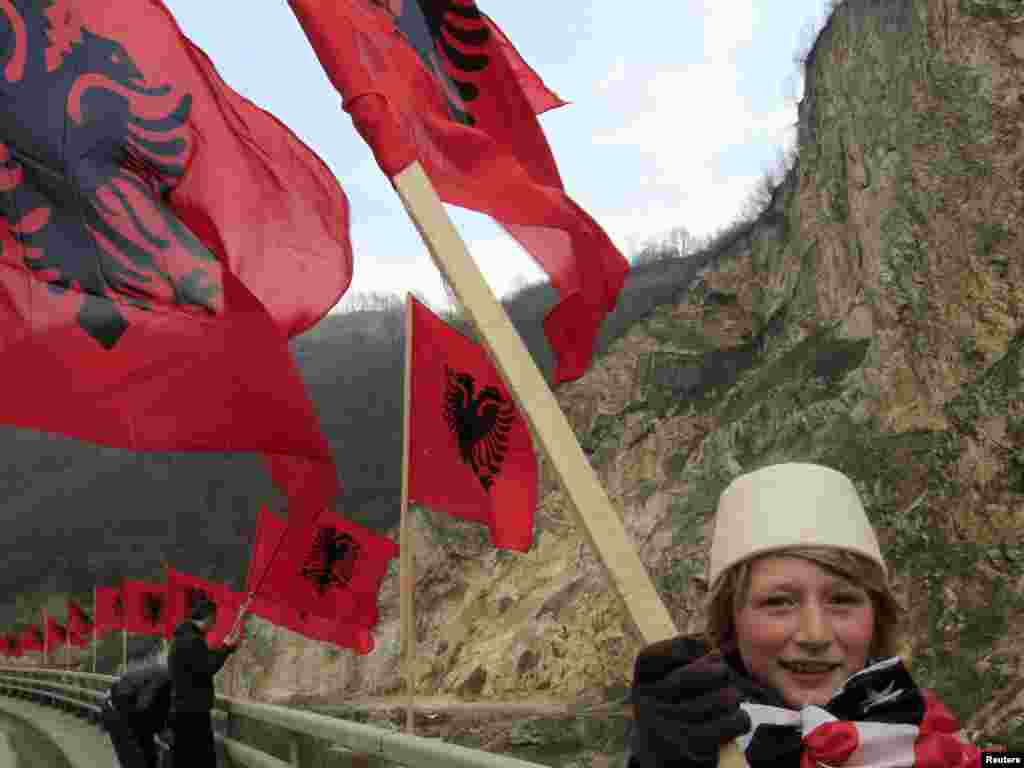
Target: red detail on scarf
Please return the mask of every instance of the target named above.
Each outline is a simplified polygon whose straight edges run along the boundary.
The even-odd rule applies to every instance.
[[[801,758],[801,768],[816,768],[821,763],[828,765],[843,765],[858,748],[860,744],[859,734],[855,725],[848,721],[836,721],[821,724],[803,738],[804,749]]]

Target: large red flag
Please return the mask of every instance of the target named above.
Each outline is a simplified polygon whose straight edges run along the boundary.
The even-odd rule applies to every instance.
[[[22,632],[22,646],[25,651],[44,651],[44,635],[42,630],[37,626],[29,626]]]
[[[503,226],[547,272],[561,299],[545,320],[545,331],[557,359],[556,382],[579,378],[590,364],[600,324],[614,306],[629,269],[626,260],[597,223],[566,194],[552,154],[536,115],[563,103],[524,61],[492,20],[480,12],[473,0],[288,0],[324,68],[340,95],[360,134],[372,148],[379,166],[391,178],[418,158],[444,202],[487,213]]]
[[[93,628],[93,624],[90,618],[85,612],[75,601],[68,599],[67,604],[67,628],[69,632],[76,635],[87,636],[91,635]]]
[[[165,584],[153,584],[135,580],[125,580],[122,589],[122,594],[125,610],[124,628],[129,632],[146,635],[163,636],[165,623],[164,618],[167,607],[167,590]]]
[[[295,560],[273,556],[274,549],[287,525],[264,508],[260,512],[258,526],[263,530],[256,536],[250,569],[260,587],[259,594],[287,603],[299,610],[326,618],[369,628],[378,622],[377,599],[381,583],[387,572],[389,560],[397,556],[398,546],[389,539],[331,512],[323,511],[314,524],[299,531],[295,539],[306,554],[305,559]]]
[[[125,629],[125,608],[121,589],[117,587],[96,587],[95,621],[97,635],[101,637],[113,630]]]
[[[0,72],[4,109],[0,126],[0,368],[18,373],[5,378],[0,421],[140,451],[255,451],[267,456],[273,478],[289,499],[289,508],[310,518],[336,495],[337,481],[330,451],[286,340],[312,326],[340,299],[351,279],[347,199],[327,166],[279,121],[226,86],[205,54],[184,37],[161,0],[52,0],[48,2],[0,2],[0,24],[10,31],[0,42],[5,67]]]
[[[408,309],[412,314],[412,352],[410,373],[408,499],[454,516],[487,524],[494,546],[528,552],[532,541],[534,513],[537,502],[538,470],[529,428],[483,348],[446,324],[411,296]]]

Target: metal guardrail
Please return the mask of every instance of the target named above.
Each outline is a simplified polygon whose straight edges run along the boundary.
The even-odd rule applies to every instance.
[[[300,768],[298,734],[331,742],[330,751],[369,756],[410,768],[547,768],[539,764],[460,746],[439,739],[421,737],[282,706],[245,701],[218,695],[213,716],[229,724],[236,718],[244,718],[276,727],[284,732],[289,744],[289,759],[285,760],[238,740],[219,734],[214,735],[233,764],[250,768]],[[0,695],[41,698],[61,707],[76,710],[95,722],[99,714],[98,702],[117,678],[107,675],[34,667],[0,666]]]

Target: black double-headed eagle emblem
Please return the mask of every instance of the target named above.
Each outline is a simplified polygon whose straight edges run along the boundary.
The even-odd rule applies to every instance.
[[[350,583],[353,576],[360,549],[359,545],[350,534],[328,527],[321,527],[317,532],[301,570],[301,575],[312,583],[318,595],[323,595],[332,587],[344,588]]]
[[[492,34],[483,16],[474,5],[450,0],[370,0],[375,4],[383,7],[393,15],[395,26],[415,52],[423,64],[443,86],[451,118],[466,125],[473,125],[477,122],[468,105],[479,96],[479,87],[463,78],[468,74],[482,71],[489,65],[489,56],[484,52]]]
[[[444,414],[448,427],[456,437],[461,460],[470,466],[483,488],[489,491],[500,471],[508,449],[509,434],[516,417],[515,405],[494,386],[486,386],[475,392],[475,378],[467,372],[457,372],[445,365],[446,387],[444,399]]]
[[[144,619],[148,624],[153,625],[158,624],[163,614],[165,600],[164,596],[154,592],[146,592],[143,596],[142,614]]]

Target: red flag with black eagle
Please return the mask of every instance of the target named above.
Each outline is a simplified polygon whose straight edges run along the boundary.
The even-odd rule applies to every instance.
[[[90,635],[93,630],[93,624],[87,613],[73,600],[67,599],[67,628],[69,632],[79,635],[86,636]]]
[[[412,313],[412,343],[409,415],[408,500],[454,516],[487,524],[494,546],[526,552],[532,543],[534,513],[537,503],[538,469],[529,428],[484,349],[454,329],[410,296],[407,310]]]
[[[5,377],[0,422],[140,451],[260,452],[296,514],[312,519],[337,493],[336,467],[286,340],[314,325],[340,299],[352,277],[346,196],[326,165],[282,123],[226,86],[204,53],[186,38],[161,0],[49,0],[0,1],[0,93],[4,102],[0,136],[0,368],[17,374]]]
[[[3,640],[3,653],[10,658],[17,658],[23,655],[21,636],[16,633],[9,633],[4,635]]]
[[[352,623],[347,620],[328,619],[310,614],[281,599],[269,596],[266,589],[261,587],[260,593],[254,594],[266,564],[272,556],[275,543],[283,533],[286,524],[267,510],[265,506],[260,509],[247,576],[247,595],[253,595],[248,608],[248,612],[261,617],[277,626],[287,629],[308,638],[352,649],[363,656],[370,653],[375,645],[370,627]]]
[[[381,582],[387,573],[389,561],[398,555],[398,547],[392,540],[329,511],[322,512],[314,524],[299,531],[296,538],[307,555],[299,562],[273,556],[274,549],[288,525],[263,507],[260,512],[257,535],[250,565],[250,592],[259,585],[259,595],[288,604],[297,610],[335,622],[371,628],[376,625],[379,615],[377,603]]]
[[[22,647],[24,651],[44,651],[44,643],[45,641],[43,632],[41,628],[37,626],[29,626],[23,631],[21,636],[22,642]]]
[[[95,623],[97,636],[102,637],[109,632],[115,630],[125,629],[125,607],[121,588],[115,587],[96,587]]]
[[[221,644],[233,625],[245,596],[229,589],[225,584],[208,580],[188,574],[168,566],[166,570],[167,576],[166,580],[168,603],[164,616],[164,637],[169,638],[173,637],[174,629],[182,622],[189,618],[194,604],[201,599],[213,602],[217,608],[216,622],[206,637],[206,641],[209,646],[214,647]]]
[[[163,637],[172,638],[174,631],[179,624],[188,619],[196,602],[206,600],[215,603],[219,611],[222,585],[205,579],[188,574],[167,565],[165,569],[166,575],[167,605],[163,614],[164,622]]]
[[[545,331],[556,357],[556,382],[578,379],[589,367],[601,322],[613,309],[628,272],[628,262],[597,223],[567,195],[537,115],[565,103],[545,86],[491,19],[471,0],[288,0],[314,50],[362,137],[370,146],[381,169],[391,178],[419,159],[443,202],[486,213],[504,227],[548,274],[561,299],[545,319]]]
[[[67,644],[68,636],[67,629],[62,625],[44,609],[42,609],[46,634],[45,642],[47,651],[52,651],[62,646]]]
[[[124,603],[124,629],[131,633],[155,636],[164,636],[165,612],[167,608],[167,589],[165,584],[154,584],[136,580],[126,580],[122,587],[122,596]]]

